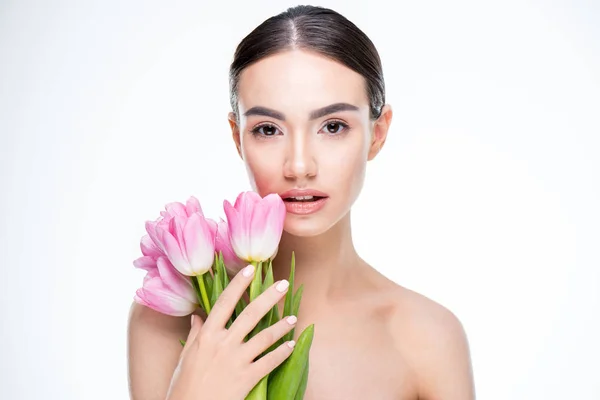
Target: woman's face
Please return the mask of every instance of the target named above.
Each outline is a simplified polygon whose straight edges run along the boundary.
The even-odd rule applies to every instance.
[[[391,119],[391,110],[387,105],[378,121],[370,121],[365,79],[359,74],[339,63],[312,52],[293,50],[267,57],[245,69],[240,76],[238,95],[239,125],[230,113],[230,119],[234,140],[246,167],[253,188],[262,196],[272,193],[280,194],[286,203],[287,213],[284,229],[290,234],[298,236],[313,236],[325,232],[346,215],[361,191],[365,174],[366,162],[375,156],[384,142]]]

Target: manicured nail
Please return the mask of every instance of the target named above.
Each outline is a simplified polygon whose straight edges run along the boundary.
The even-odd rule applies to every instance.
[[[288,348],[289,346],[292,350],[293,349],[296,343],[294,340],[290,340],[292,341],[287,342]]]
[[[254,266],[252,265],[247,265],[249,266],[245,267],[242,273],[244,277],[249,277],[253,274],[254,270]]]
[[[279,282],[276,287],[276,290],[280,292],[284,292],[288,287],[289,286],[289,282],[287,280],[283,280]]]
[[[287,322],[291,325],[295,324],[297,321],[297,317],[295,316],[288,316],[286,319]]]

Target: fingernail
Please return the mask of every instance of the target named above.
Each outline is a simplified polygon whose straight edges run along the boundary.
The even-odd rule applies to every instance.
[[[292,341],[287,342],[288,347],[292,348],[293,349],[296,343],[294,340],[290,340]]]
[[[254,270],[254,266],[252,265],[248,265],[248,266],[244,268],[243,272],[242,272],[244,277],[249,277],[253,274]]]
[[[297,321],[297,317],[295,316],[288,316],[286,319],[287,322],[291,325],[295,324]]]
[[[195,315],[193,313],[191,316],[191,324],[192,328],[194,324],[194,319]]]
[[[289,286],[289,282],[287,280],[283,280],[279,282],[276,287],[276,290],[280,292],[284,292],[288,287]]]

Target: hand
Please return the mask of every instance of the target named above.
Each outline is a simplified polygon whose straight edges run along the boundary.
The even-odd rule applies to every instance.
[[[256,361],[255,359],[294,327],[296,317],[286,317],[244,343],[244,339],[267,313],[287,292],[288,282],[284,280],[275,283],[248,305],[229,328],[225,327],[233,312],[237,303],[252,280],[254,273],[254,267],[250,265],[239,272],[221,294],[204,323],[198,316],[192,315],[192,326],[171,382],[167,400],[196,400],[203,399],[220,400],[243,399],[261,379],[283,362],[292,352],[295,343],[291,341],[282,344]]]

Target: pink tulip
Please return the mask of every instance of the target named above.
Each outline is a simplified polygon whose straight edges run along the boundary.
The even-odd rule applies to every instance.
[[[202,275],[210,269],[214,261],[215,239],[217,228],[216,222],[204,217],[198,200],[192,196],[185,205],[177,202],[169,203],[156,221],[146,221],[146,228],[149,238],[156,245],[154,249],[147,240],[143,243],[150,257],[154,257],[160,253],[166,255],[170,261],[180,273],[189,276]],[[140,268],[150,267],[150,261],[146,259],[136,260]]]
[[[149,256],[142,256],[144,257],[140,257],[133,262],[134,267],[145,270],[149,272],[156,269],[157,267],[157,259],[154,258]]]
[[[191,196],[187,201],[185,205],[178,202],[174,202],[168,203],[165,207],[165,211],[160,212],[160,217],[155,221],[147,221],[145,225],[148,237],[144,236],[141,243],[142,253],[146,256],[151,256],[157,258],[165,253],[160,248],[160,242],[156,234],[155,229],[156,225],[160,224],[168,226],[168,223],[172,217],[178,216],[184,218],[189,218],[192,214],[197,213],[203,214],[200,204],[197,198]]]
[[[203,213],[198,199],[193,196],[191,196],[187,201],[185,206],[181,203],[177,202],[168,203],[165,207],[165,211],[161,211],[161,216],[165,217],[170,216],[175,216],[188,217],[195,213],[199,212],[202,216]]]
[[[134,299],[137,303],[144,305],[164,314],[175,316],[185,316],[190,314],[195,311],[198,306],[198,301],[193,287],[190,278],[181,275],[165,257],[159,257],[156,263],[158,268],[150,270],[144,279],[142,288],[137,290]]]
[[[234,207],[225,199],[224,204],[224,210],[226,214],[232,248],[239,258],[248,262],[264,261],[274,256],[277,250],[282,233],[286,212],[285,204],[278,194],[269,194],[262,199],[258,193],[250,191],[241,193],[237,198]]]
[[[134,267],[149,271],[157,268],[156,262],[158,258],[165,255],[158,247],[150,237],[149,235],[144,235],[141,240],[140,246],[143,256],[133,261]]]
[[[140,241],[140,245],[141,251],[144,256],[148,256],[156,260],[159,256],[164,256],[164,254],[156,244],[151,238],[150,235],[144,235]]]
[[[157,224],[155,228],[159,246],[165,253],[171,262],[180,273],[189,276],[195,276],[204,274],[210,269],[214,261],[215,243],[215,239],[217,228],[216,222],[205,218],[198,212],[193,214],[188,218],[176,216]]]
[[[228,227],[228,223],[222,219],[220,220],[215,241],[215,248],[217,253],[221,252],[223,256],[223,261],[227,269],[232,272],[235,273],[248,264],[239,258],[234,251],[231,244]]]

